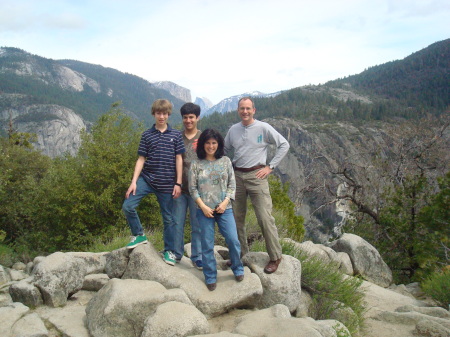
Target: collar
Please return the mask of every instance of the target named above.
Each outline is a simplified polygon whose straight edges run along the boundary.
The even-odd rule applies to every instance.
[[[153,124],[153,125],[150,130],[150,132],[158,132],[156,131],[161,132],[154,126],[157,124]],[[164,133],[168,132],[172,130],[172,126],[171,128],[170,124],[167,124],[167,129],[162,133]]]

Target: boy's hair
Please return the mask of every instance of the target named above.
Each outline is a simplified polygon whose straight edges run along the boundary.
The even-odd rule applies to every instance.
[[[210,139],[214,139],[217,141],[218,145],[217,149],[214,155],[216,159],[218,159],[224,156],[224,140],[220,132],[214,129],[205,129],[201,134],[198,140],[196,152],[197,152],[197,157],[200,159],[205,159],[206,157],[206,152],[204,148],[206,142]]]
[[[169,101],[165,99],[158,99],[153,102],[151,110],[152,115],[155,115],[156,112],[167,112],[169,116],[171,114],[173,106],[170,101]]]
[[[180,110],[182,116],[189,114],[193,114],[197,117],[199,117],[201,110],[200,106],[196,104],[188,102],[183,105]]]

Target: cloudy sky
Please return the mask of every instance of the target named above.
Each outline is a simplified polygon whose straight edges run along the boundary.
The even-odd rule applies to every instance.
[[[168,80],[190,89],[193,97],[208,97],[214,104],[227,97],[255,90],[270,93],[309,84],[316,84],[362,72],[366,68],[405,57],[436,42],[450,37],[450,0],[189,0],[39,0],[0,0],[0,46],[16,47],[40,56],[53,59],[72,59],[113,68],[136,75],[150,81]]]

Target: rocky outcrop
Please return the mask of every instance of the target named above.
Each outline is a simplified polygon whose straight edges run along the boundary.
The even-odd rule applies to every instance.
[[[365,279],[380,286],[387,287],[392,283],[393,279],[392,272],[376,249],[366,241],[360,237],[353,234],[349,234],[345,233],[341,238],[330,243],[329,245],[334,251],[347,253],[352,262],[353,270],[355,275],[360,275]]]
[[[354,275],[353,267],[351,260],[349,256],[346,252],[337,252],[329,247],[321,244],[316,244],[311,241],[307,241],[300,243],[294,241],[290,239],[284,239],[283,241],[287,243],[292,245],[295,249],[311,257],[315,257],[320,259],[326,263],[332,263],[336,265],[342,273],[349,275]]]
[[[203,114],[207,112],[213,105],[213,104],[208,98],[204,97],[196,97],[194,103],[200,106],[201,110],[201,117],[203,117]]]
[[[301,263],[296,259],[287,255],[283,255],[282,260],[278,268],[278,272],[270,275],[263,272],[264,268],[270,260],[267,253],[248,253],[243,258],[243,263],[249,267],[259,278],[263,287],[264,291],[256,304],[259,309],[268,308],[276,304],[282,304],[286,306],[291,313],[295,312],[298,308],[301,302]]]
[[[185,102],[191,102],[191,94],[190,90],[170,81],[161,81],[157,82],[152,82],[152,85],[156,87],[167,91],[175,97],[176,97]]]
[[[100,84],[96,81],[90,78],[85,75],[71,69],[52,60],[47,62],[43,61],[44,59],[17,49],[14,50],[10,48],[6,49],[0,48],[0,57],[3,54],[10,58],[16,57],[15,61],[9,63],[5,63],[1,69],[0,67],[0,73],[13,73],[20,76],[33,78],[43,82],[46,84],[55,85],[63,89],[79,92],[85,90],[85,85],[98,94],[101,90]]]
[[[70,296],[77,292],[82,288],[87,269],[86,263],[80,259],[64,253],[58,252],[50,255],[37,265],[33,272],[33,284],[40,290],[45,304],[53,307],[64,306]]]
[[[141,280],[127,280],[113,279],[96,294],[88,304],[86,308],[86,315],[88,327],[91,335],[100,337],[108,335],[115,336],[141,336],[146,321],[149,316],[154,314],[160,305],[169,302],[183,303],[192,306],[192,303],[183,290],[179,289],[167,289],[159,283],[153,281]]]
[[[246,268],[244,281],[237,283],[234,279],[234,275],[230,269],[225,271],[219,270],[217,277],[217,291],[209,292],[204,284],[203,272],[193,269],[190,261],[181,261],[177,269],[169,268],[162,260],[158,252],[150,245],[141,245],[136,248],[131,255],[125,272],[121,279],[131,279],[150,280],[158,282],[168,289],[179,288],[183,290],[191,300],[194,305],[204,314],[209,317],[217,316],[224,313],[233,308],[246,307],[253,307],[263,292],[263,288],[260,279]]]
[[[326,123],[305,123],[287,118],[281,119],[265,119],[264,121],[269,123],[289,141],[291,149],[274,172],[282,181],[289,183],[289,195],[291,199],[297,206],[297,211],[305,220],[305,227],[308,234],[315,242],[323,243],[341,235],[340,227],[348,216],[349,206],[344,200],[337,203],[330,203],[323,191],[327,187],[334,193],[342,192],[344,187],[333,173],[339,168],[343,158],[348,158],[359,167],[370,167],[369,156],[362,156],[361,152],[367,153],[370,143],[370,147],[389,150],[390,144],[390,138],[383,129],[385,128],[382,123],[360,126],[356,126],[348,122]]]
[[[6,131],[10,120],[12,121],[16,131],[36,134],[37,140],[34,144],[35,148],[52,157],[60,156],[66,153],[73,155],[77,153],[78,149],[81,144],[81,138],[80,131],[88,127],[81,117],[68,108],[56,105],[39,104],[27,105],[22,105],[16,94],[0,94],[0,99],[4,99],[10,101],[11,107],[7,110],[0,111],[0,123]]]
[[[124,248],[104,253],[55,253],[46,257],[38,257],[33,262],[31,274],[24,279],[12,281],[11,270],[24,271],[28,266],[16,263],[12,268],[0,267],[3,277],[0,283],[0,336],[53,336],[58,335],[87,337],[104,336],[215,336],[219,337],[240,336],[271,337],[298,336],[337,337],[337,330],[342,335],[349,335],[347,329],[339,320],[340,315],[349,314],[336,312],[326,320],[314,320],[308,315],[312,297],[301,288],[301,262],[291,256],[285,254],[276,273],[268,275],[262,271],[269,258],[266,252],[251,252],[244,257],[245,279],[237,283],[222,257],[227,257],[226,248],[217,246],[215,250],[219,268],[217,289],[211,293],[205,286],[203,274],[185,257],[173,267],[166,265],[157,251],[150,243],[129,250]],[[368,311],[367,318],[369,329],[363,330],[358,337],[373,337],[434,336],[444,336],[449,331],[450,317],[447,310],[428,306],[423,302],[392,290],[364,281],[362,286],[365,291]],[[303,243],[290,242],[300,249],[329,261],[341,261],[331,248],[309,242]],[[416,292],[416,286],[397,287],[399,291]],[[368,259],[374,263],[378,260]]]

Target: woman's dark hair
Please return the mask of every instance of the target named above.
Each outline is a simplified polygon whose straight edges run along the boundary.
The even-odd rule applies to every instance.
[[[206,158],[205,143],[210,139],[214,139],[217,141],[218,145],[217,149],[214,155],[216,159],[218,159],[224,156],[224,140],[220,132],[214,129],[205,129],[201,134],[198,140],[196,152],[199,159],[204,159]]]

